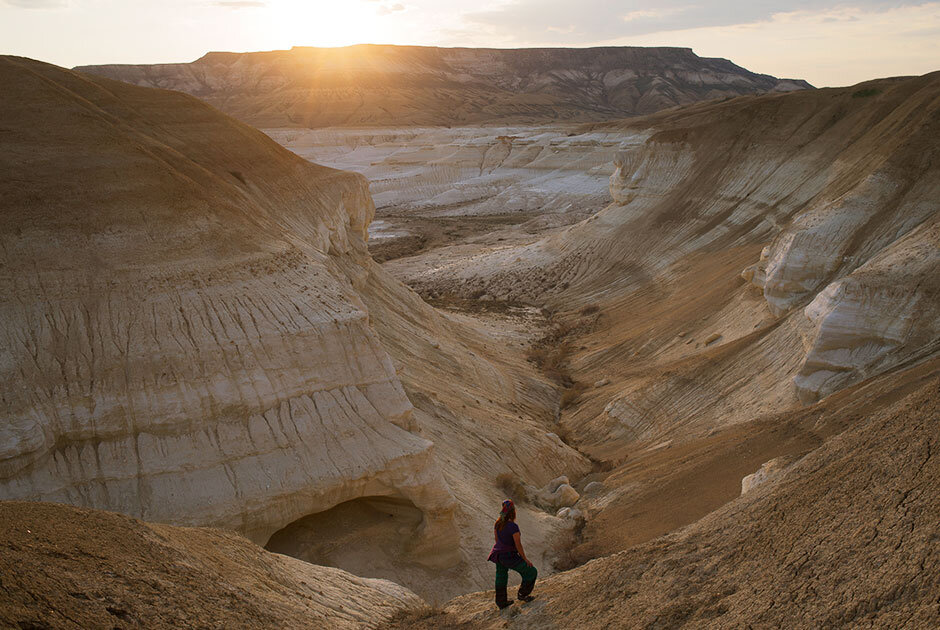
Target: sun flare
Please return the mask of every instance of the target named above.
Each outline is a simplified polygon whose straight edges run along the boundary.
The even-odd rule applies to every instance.
[[[342,46],[382,40],[382,34],[377,22],[376,3],[356,0],[349,0],[342,2],[328,2],[297,0],[277,0],[269,14],[271,35],[292,45],[328,47]]]

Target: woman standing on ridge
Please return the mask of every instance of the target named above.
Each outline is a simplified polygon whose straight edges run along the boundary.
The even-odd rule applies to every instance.
[[[494,526],[495,544],[487,560],[496,563],[495,593],[496,604],[501,609],[511,605],[512,601],[507,599],[508,572],[510,568],[519,573],[523,579],[516,597],[521,601],[530,601],[534,599],[531,595],[537,575],[537,570],[526,556],[521,541],[520,529],[515,522],[516,514],[514,503],[510,500],[505,500],[502,505],[501,513]]]

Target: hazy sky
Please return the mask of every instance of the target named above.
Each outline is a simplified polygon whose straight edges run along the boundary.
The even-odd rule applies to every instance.
[[[623,0],[169,0],[0,0],[0,53],[22,55],[62,65],[191,61],[211,50],[244,51],[280,49],[298,45],[329,46],[368,43],[510,47],[538,46],[661,45],[692,47],[700,56],[725,57],[755,72],[806,79],[818,86],[847,85],[876,77],[917,74],[940,70],[940,2],[860,0],[844,2],[825,0],[663,0],[651,1]]]

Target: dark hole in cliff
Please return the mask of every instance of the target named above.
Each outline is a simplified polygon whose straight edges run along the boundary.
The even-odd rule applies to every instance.
[[[359,576],[387,578],[400,583],[412,582],[403,573],[409,571],[408,567],[414,559],[411,548],[417,538],[424,514],[412,503],[406,499],[395,497],[372,497],[360,498],[342,503],[326,511],[306,516],[288,525],[271,536],[266,546],[267,550],[297,558],[314,564],[338,567]]]

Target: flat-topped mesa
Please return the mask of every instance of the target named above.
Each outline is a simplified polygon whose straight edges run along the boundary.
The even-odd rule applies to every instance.
[[[154,521],[232,528],[259,542],[299,518],[363,496],[390,496],[412,503],[424,516],[413,546],[415,560],[438,566],[459,559],[453,497],[432,456],[432,443],[412,432],[412,408],[354,284],[371,266],[363,240],[374,209],[363,177],[313,165],[286,151],[264,135],[181,93],[143,89],[22,59],[0,57],[0,80],[7,94],[0,106],[5,128],[0,165],[0,375],[4,421],[0,427],[0,498],[55,501],[122,512]]]
[[[445,125],[607,120],[648,113],[696,101],[772,91],[790,91],[812,87],[804,81],[781,79],[748,71],[727,60],[699,57],[687,48],[653,48],[629,47],[497,49],[372,45],[360,45],[341,48],[309,48],[249,53],[210,53],[192,63],[84,66],[75,69],[140,85],[188,92],[251,124],[262,128],[370,125]]]

